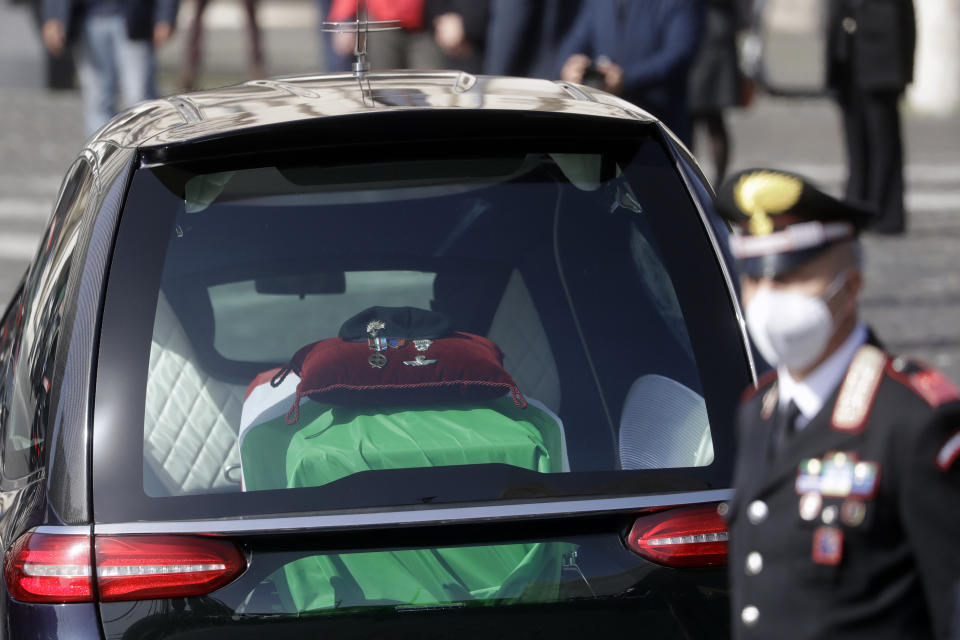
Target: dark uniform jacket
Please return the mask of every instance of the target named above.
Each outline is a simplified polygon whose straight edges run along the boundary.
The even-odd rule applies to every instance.
[[[558,50],[575,24],[584,0],[490,0],[490,19],[483,71],[487,74],[553,79],[561,63]]]
[[[154,26],[158,23],[165,23],[175,26],[180,0],[120,0],[126,21],[128,36],[133,40],[148,40],[152,38]],[[69,41],[74,41],[78,32],[78,25],[84,18],[86,12],[96,0],[42,0],[43,20],[57,19],[63,24]]]
[[[774,454],[768,455],[773,423],[777,415],[776,373],[768,374],[744,400],[738,416],[739,443],[734,499],[730,506],[730,569],[734,638],[955,638],[960,576],[960,406],[955,388],[939,373],[891,356],[870,343],[859,349],[842,382],[817,416]]]
[[[914,56],[916,40],[915,16],[912,0],[830,0],[827,27],[827,86],[837,90],[852,88],[864,90],[887,90],[902,91],[913,79]]]
[[[584,3],[576,24],[561,48],[557,71],[570,56],[579,53],[595,59],[604,56],[622,67],[624,88],[621,97],[648,110],[659,118],[683,140],[689,142],[692,134],[687,114],[687,90],[688,74],[701,42],[706,14],[704,0],[647,0],[640,2],[625,0],[592,0]]]

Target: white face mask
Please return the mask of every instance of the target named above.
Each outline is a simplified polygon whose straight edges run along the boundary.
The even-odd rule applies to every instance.
[[[774,367],[784,366],[791,371],[805,371],[822,356],[827,345],[835,330],[835,323],[826,301],[830,300],[846,282],[847,276],[845,272],[836,277],[821,295],[813,296],[790,291],[777,290],[766,286],[760,287],[746,309],[746,323],[752,339],[761,355]]]

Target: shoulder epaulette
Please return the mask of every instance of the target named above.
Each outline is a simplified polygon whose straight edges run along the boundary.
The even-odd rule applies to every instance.
[[[954,463],[960,456],[960,431],[957,431],[939,450],[935,461],[938,468],[943,471],[949,470]]]
[[[932,408],[936,408],[944,404],[960,399],[960,392],[954,384],[943,374],[939,371],[922,363],[896,358],[890,364],[890,375],[922,398]]]
[[[832,416],[831,425],[833,429],[848,432],[856,432],[864,427],[873,405],[889,359],[886,353],[874,345],[864,344],[857,352],[847,371],[839,391]]]

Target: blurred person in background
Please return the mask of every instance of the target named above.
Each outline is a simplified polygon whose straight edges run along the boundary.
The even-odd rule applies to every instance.
[[[334,34],[323,26],[324,21],[330,21],[329,14],[334,0],[317,0],[317,6],[320,41],[321,45],[322,67],[325,71],[332,73],[344,72],[351,70],[352,49],[349,56],[341,54],[334,48]]]
[[[210,0],[195,0],[195,9],[190,26],[186,49],[186,60],[181,81],[181,87],[183,91],[192,91],[195,87],[197,73],[201,64],[204,28],[203,23],[203,17]],[[265,69],[261,30],[258,23],[257,14],[259,0],[243,0],[244,7],[247,19],[247,32],[250,58],[247,76],[251,79],[258,79],[264,77]]]
[[[913,0],[830,0],[827,26],[827,85],[834,93],[842,112],[849,172],[846,193],[847,200],[863,202],[877,209],[880,216],[871,229],[881,233],[896,234],[905,232],[903,149],[898,101],[913,77],[916,30]]]
[[[946,376],[924,364],[889,354],[859,317],[858,305],[865,281],[859,233],[872,221],[873,212],[828,196],[799,175],[771,169],[749,169],[733,175],[718,189],[718,211],[740,229],[731,245],[739,261],[746,324],[755,346],[775,368],[744,394],[736,419],[737,453],[734,476],[734,497],[727,510],[733,634],[735,638],[899,639],[960,637],[960,608],[960,394]]]
[[[589,84],[621,97],[649,111],[660,119],[687,145],[691,145],[692,132],[689,120],[687,98],[689,70],[700,44],[705,16],[704,0],[592,0],[585,3],[574,27],[561,49],[562,68],[559,75],[564,81]]]
[[[433,26],[434,39],[445,57],[445,67],[458,69],[471,73],[478,73],[482,70],[489,20],[489,0],[426,0],[425,23]]]
[[[746,98],[750,93],[745,86],[748,81],[741,73],[737,50],[737,32],[748,24],[745,0],[707,0],[706,20],[703,40],[690,72],[688,102],[693,129],[704,128],[708,141],[708,154],[714,168],[714,185],[719,186],[725,176],[730,154],[730,139],[723,112],[731,107],[746,106]]]
[[[117,96],[119,90],[124,108],[156,96],[154,48],[166,44],[174,31],[179,0],[43,0],[43,41],[52,55],[61,55],[69,45],[74,47],[84,107],[84,126],[88,136],[118,113]]]
[[[584,0],[490,0],[490,20],[487,37],[487,45],[482,72],[492,75],[511,76],[553,79],[562,60],[558,60],[558,52],[576,23]]]
[[[367,41],[368,57],[371,68],[376,70],[416,68],[421,69],[438,69],[444,67],[444,55],[434,38],[433,25],[427,22],[425,0],[367,0],[369,19],[373,21],[398,21],[399,29],[379,32]],[[333,0],[327,20],[333,22],[352,21],[356,19],[357,0]],[[357,37],[352,33],[333,33],[333,48],[338,55],[352,57]]]
[[[68,50],[64,50],[61,55],[56,56],[44,47],[45,66],[44,86],[49,89],[56,90],[71,90],[75,88],[75,66],[72,53]],[[37,25],[38,31],[42,37],[42,27],[43,23],[42,10],[43,0],[13,0],[13,4],[21,4],[28,5]]]

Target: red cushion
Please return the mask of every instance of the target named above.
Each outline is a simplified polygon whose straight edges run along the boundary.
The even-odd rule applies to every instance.
[[[301,379],[297,389],[297,397],[286,421],[292,425],[298,418],[300,397],[307,396],[318,402],[337,405],[376,405],[411,406],[488,400],[511,393],[517,406],[525,407],[526,403],[515,382],[502,366],[502,352],[493,342],[483,337],[463,332],[457,332],[448,337],[433,340],[425,351],[418,351],[414,342],[408,341],[398,348],[389,348],[380,352],[372,350],[366,342],[349,342],[335,337],[307,345],[298,351],[287,366],[274,376],[274,385],[279,384],[287,371],[296,372]],[[370,357],[376,355],[384,356],[386,363],[380,368],[370,365]],[[424,364],[417,365],[418,357]]]

